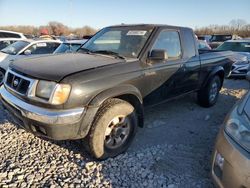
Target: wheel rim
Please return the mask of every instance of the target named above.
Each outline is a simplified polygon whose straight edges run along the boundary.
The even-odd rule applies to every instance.
[[[214,101],[216,99],[218,92],[218,86],[217,82],[213,82],[210,89],[210,93],[209,98],[210,102]]]
[[[2,85],[4,77],[4,75],[2,71],[0,71],[0,85]]]
[[[120,115],[113,118],[110,122],[105,132],[105,140],[104,140],[106,148],[111,149],[115,149],[123,145],[126,141],[129,135],[131,127],[128,117]]]

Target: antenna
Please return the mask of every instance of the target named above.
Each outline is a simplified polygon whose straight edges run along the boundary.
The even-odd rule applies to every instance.
[[[73,0],[69,0],[69,27],[73,26],[71,25],[72,23],[72,10]]]
[[[69,0],[69,28],[71,28],[72,24],[72,8],[73,0]],[[72,49],[72,45],[70,41],[69,43],[69,49],[71,52]]]

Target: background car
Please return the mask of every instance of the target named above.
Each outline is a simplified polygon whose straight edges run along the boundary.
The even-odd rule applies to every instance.
[[[216,48],[224,42],[230,40],[235,40],[240,39],[242,38],[237,35],[225,34],[214,34],[213,36],[212,34],[210,41],[209,39],[209,43],[210,47],[214,49],[215,48]]]
[[[217,187],[224,188],[234,188],[239,187],[246,188],[250,186],[250,181],[249,177],[250,171],[250,99],[250,92],[248,92],[235,106],[227,116],[226,120],[219,133],[217,137],[215,148],[213,153],[212,168],[212,176],[213,180]]]
[[[12,31],[0,30],[0,38],[13,38],[26,39],[26,36],[22,33]]]
[[[208,42],[209,42],[210,38],[211,40],[211,35],[197,35],[198,39],[201,40]]]
[[[234,62],[236,62],[232,65],[231,76],[246,76],[247,71],[249,66],[250,60],[250,39],[243,39],[239,40],[230,40],[223,43],[223,44],[216,48],[216,50],[223,51],[227,51],[229,50],[235,52],[234,55]]]
[[[80,46],[84,44],[87,40],[69,40],[67,41],[66,41],[61,44],[60,45],[55,51],[54,53],[56,54],[61,53],[76,52],[80,47]]]
[[[0,85],[2,84],[3,78],[5,73],[8,68],[9,64],[16,59],[33,56],[36,55],[48,54],[52,54],[58,47],[61,43],[60,41],[54,40],[31,40],[27,39],[25,40],[21,40],[16,42],[1,50],[0,51]]]

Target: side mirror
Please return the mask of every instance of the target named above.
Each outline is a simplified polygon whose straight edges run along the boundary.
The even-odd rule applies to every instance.
[[[159,49],[154,49],[156,50],[152,50],[149,55],[149,58],[152,60],[167,60],[168,58],[167,52],[165,50]]]
[[[25,50],[24,53],[26,55],[31,55],[31,50]]]
[[[246,75],[246,78],[249,82],[250,80],[250,70],[249,70]]]

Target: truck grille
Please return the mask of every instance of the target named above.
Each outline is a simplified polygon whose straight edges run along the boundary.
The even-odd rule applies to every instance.
[[[16,92],[22,94],[22,95],[26,95],[28,91],[30,85],[30,81],[27,79],[12,72],[8,72],[7,77],[5,83],[7,86]]]

